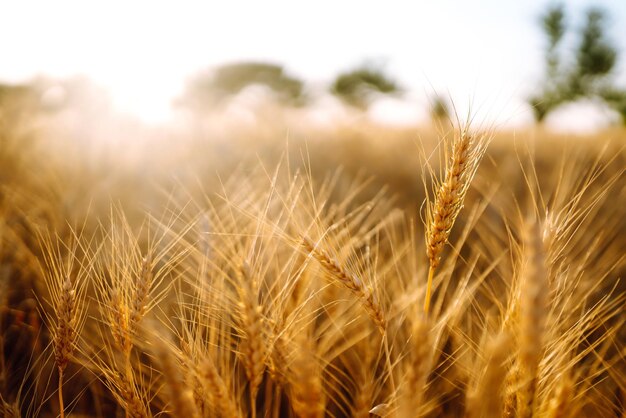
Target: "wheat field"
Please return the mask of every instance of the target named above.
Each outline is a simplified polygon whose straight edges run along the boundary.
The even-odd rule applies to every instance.
[[[539,127],[512,133],[465,122],[449,126],[403,129],[364,123],[317,128],[302,123],[289,131],[274,125],[225,129],[223,134],[140,138],[133,142],[88,142],[55,131],[45,124],[5,122],[0,129],[0,409],[5,417],[590,417],[626,417],[626,226],[625,131],[617,129],[580,137],[553,134]]]

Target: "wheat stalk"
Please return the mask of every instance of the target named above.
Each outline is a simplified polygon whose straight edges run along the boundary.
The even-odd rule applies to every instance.
[[[111,237],[112,250],[107,264],[101,266],[103,272],[108,271],[112,279],[110,284],[105,274],[97,275],[96,286],[100,303],[100,309],[108,324],[110,332],[113,338],[113,346],[122,354],[123,362],[119,371],[123,378],[119,379],[116,373],[110,373],[105,376],[112,376],[116,383],[110,387],[119,389],[119,394],[126,406],[126,416],[146,416],[146,409],[144,404],[137,394],[133,368],[131,364],[131,356],[134,345],[134,339],[137,335],[141,321],[148,311],[153,284],[153,263],[150,253],[141,259],[141,264],[137,267],[137,261],[124,251],[129,244],[116,235]]]
[[[257,293],[254,285],[250,265],[245,261],[241,267],[240,284],[240,306],[241,310],[240,314],[242,327],[244,332],[244,339],[241,344],[241,348],[243,364],[250,387],[250,399],[253,418],[256,414],[255,402],[259,387],[262,382],[265,368],[266,353],[265,340],[266,337],[264,321],[262,314],[262,306],[259,305]]]
[[[203,385],[212,398],[216,408],[222,417],[229,418],[238,418],[242,417],[237,404],[224,381],[220,375],[212,359],[207,355],[205,359],[198,368],[197,373]]]
[[[463,206],[464,199],[468,189],[486,149],[489,138],[485,136],[473,136],[465,129],[455,136],[450,157],[447,162],[444,178],[438,185],[434,200],[427,205],[426,222],[426,251],[429,262],[429,268],[426,293],[424,304],[424,313],[429,314],[434,273],[440,263],[443,250],[446,244],[455,221]]]
[[[520,417],[530,417],[533,413],[539,363],[542,355],[543,347],[544,331],[548,314],[548,305],[549,285],[544,248],[542,244],[541,231],[536,221],[528,221],[524,232],[523,243],[524,257],[521,269],[519,361],[524,385],[518,397],[518,406],[517,410]]]
[[[330,256],[327,252],[317,246],[312,240],[307,237],[302,238],[306,250],[313,255],[320,264],[332,277],[349,290],[360,300],[371,319],[378,328],[381,334],[385,334],[386,328],[386,321],[384,312],[375,294],[359,277],[343,267],[335,258]]]
[[[80,309],[83,305],[85,265],[79,264],[78,272],[74,272],[74,262],[76,261],[77,239],[73,242],[72,246],[68,247],[69,253],[65,259],[61,254],[60,239],[53,243],[50,235],[41,236],[46,268],[44,273],[45,283],[50,296],[50,304],[52,308],[52,313],[46,313],[52,336],[54,357],[58,372],[58,398],[61,418],[65,417],[63,391],[64,373],[76,350],[78,337],[84,323],[85,315]],[[72,275],[75,279],[71,280]]]

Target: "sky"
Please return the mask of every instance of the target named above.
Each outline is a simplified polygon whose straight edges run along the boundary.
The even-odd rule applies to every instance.
[[[275,0],[253,1],[105,1],[64,0],[58,1],[4,1],[0,2],[0,49],[1,53],[0,82],[23,82],[39,75],[58,77],[87,76],[108,90],[116,108],[150,121],[167,119],[171,101],[182,92],[186,80],[198,71],[227,62],[243,60],[264,60],[283,64],[290,73],[318,85],[328,84],[336,74],[367,60],[376,60],[408,90],[404,109],[427,104],[427,95],[438,92],[451,98],[460,107],[473,102],[473,109],[483,111],[501,124],[529,120],[531,114],[523,102],[541,76],[543,39],[536,20],[551,2],[544,0],[409,1],[333,0],[303,1]],[[584,9],[595,4],[607,10],[611,24],[609,35],[623,53],[617,71],[618,78],[626,86],[626,0],[600,1],[571,0],[565,2],[571,26],[579,26]],[[396,112],[402,113],[402,106],[395,105]]]

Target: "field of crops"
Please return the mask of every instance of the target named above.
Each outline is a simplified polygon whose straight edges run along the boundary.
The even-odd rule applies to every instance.
[[[615,128],[589,136],[556,135],[540,127],[511,132],[465,122],[435,127],[393,128],[366,122],[315,126],[291,120],[288,128],[278,123],[232,124],[212,131],[142,135],[130,140],[84,140],[75,127],[56,129],[47,121],[3,119],[0,129],[0,410],[4,417],[458,417],[626,417],[626,177],[626,131]]]

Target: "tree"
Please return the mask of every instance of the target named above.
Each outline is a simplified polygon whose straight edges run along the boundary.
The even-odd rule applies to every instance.
[[[279,102],[289,105],[300,105],[306,102],[303,85],[300,80],[286,74],[282,66],[274,64],[259,62],[241,62],[221,66],[211,71],[206,71],[197,75],[187,84],[185,93],[178,103],[196,110],[200,110],[212,107],[224,100],[239,93],[247,87],[255,84],[267,87],[274,93]]]
[[[590,9],[587,14],[587,22],[582,33],[582,38],[577,53],[577,72],[580,77],[593,77],[607,75],[613,68],[616,61],[617,52],[615,48],[605,36],[603,28],[604,15],[602,11],[598,9]]]
[[[450,106],[448,100],[443,96],[439,94],[435,94],[432,98],[430,105],[430,114],[431,118],[435,123],[439,123],[446,120],[450,119]]]
[[[626,91],[612,88],[608,87],[601,90],[600,93],[600,97],[613,109],[621,115],[622,123],[626,124]]]
[[[554,78],[558,77],[559,58],[558,47],[565,33],[565,15],[563,5],[554,5],[541,19],[541,24],[548,39],[548,43],[546,52],[546,56],[548,76]]]
[[[540,19],[540,24],[547,38],[547,45],[545,53],[546,67],[546,76],[540,94],[530,97],[529,102],[533,109],[536,120],[540,122],[546,117],[549,112],[555,108],[565,100],[566,90],[563,80],[559,78],[560,74],[560,60],[559,47],[565,33],[565,15],[563,5],[553,5]]]
[[[546,62],[546,76],[538,94],[531,96],[528,100],[533,109],[537,121],[541,122],[550,112],[563,103],[583,98],[591,98],[602,100],[618,112],[626,124],[626,117],[624,110],[626,93],[612,85],[610,78],[616,63],[618,53],[615,47],[607,37],[605,31],[605,16],[603,11],[594,7],[587,11],[585,24],[581,29],[579,42],[574,53],[574,58],[568,66],[564,66],[559,47],[566,31],[564,7],[560,4],[550,8],[541,18],[541,26],[547,39],[547,44],[545,56]]]
[[[357,108],[364,110],[370,105],[376,94],[397,94],[401,92],[399,85],[387,75],[378,67],[366,64],[352,70],[339,74],[330,87],[330,91],[346,103]]]

